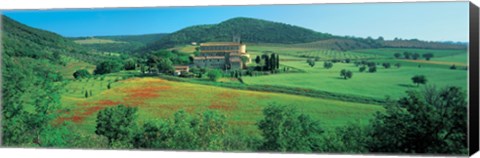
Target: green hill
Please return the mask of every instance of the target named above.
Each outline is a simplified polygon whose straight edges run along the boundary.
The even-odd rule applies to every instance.
[[[112,52],[131,53],[141,48],[146,46],[148,44],[158,40],[168,34],[159,33],[157,34],[131,35],[106,36],[79,37],[75,37],[69,38],[79,44],[83,45],[85,47],[93,49],[98,51],[105,52]]]
[[[192,42],[227,41],[231,41],[233,36],[237,35],[241,36],[242,42],[249,43],[265,43],[288,44],[291,46],[344,51],[358,49],[385,48],[415,48],[438,49],[466,49],[465,45],[441,42],[430,42],[415,40],[394,40],[388,41],[381,38],[376,39],[370,38],[362,38],[346,36],[337,36],[326,33],[317,32],[309,29],[287,24],[257,19],[239,17],[241,18],[233,18],[222,22],[218,24],[191,26],[170,34],[150,44],[138,51],[143,52],[175,47],[173,46],[188,44]]]
[[[311,42],[335,37],[329,34],[316,32],[312,30],[287,24],[251,18],[245,18],[241,17],[227,20],[218,24],[208,25],[200,25],[188,27],[168,35],[161,39],[147,46],[144,51],[154,50],[173,47],[173,46],[183,44],[188,44],[192,42],[223,41],[232,41],[232,36],[237,35],[241,36],[241,40],[244,42],[255,43],[280,43],[287,44]]]
[[[1,38],[3,51],[2,52],[2,75],[3,79],[2,86],[2,124],[3,140],[2,145],[9,146],[25,145],[32,146],[32,144],[42,145],[33,138],[39,138],[41,134],[46,134],[37,131],[47,131],[48,124],[51,119],[55,108],[59,104],[58,89],[63,77],[58,70],[64,67],[65,63],[61,58],[65,55],[85,51],[80,46],[57,34],[29,27],[13,20],[5,16],[0,16],[2,23]]]

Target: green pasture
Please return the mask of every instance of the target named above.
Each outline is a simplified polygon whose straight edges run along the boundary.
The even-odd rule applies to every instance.
[[[415,75],[425,75],[428,80],[428,84],[433,84],[441,87],[450,85],[453,86],[458,86],[466,89],[467,85],[467,71],[463,70],[451,70],[447,66],[437,67],[430,64],[424,64],[420,68],[415,64],[404,64],[407,62],[402,62],[402,67],[398,68],[394,67],[393,64],[399,62],[394,60],[378,60],[379,63],[388,62],[392,64],[391,68],[387,69],[380,65],[377,66],[377,72],[373,73],[363,72],[359,72],[359,68],[351,63],[335,63],[332,69],[327,69],[323,68],[323,62],[316,62],[315,66],[311,67],[304,61],[298,61],[284,62],[281,64],[304,70],[306,73],[266,75],[268,76],[243,77],[243,81],[247,84],[252,85],[271,85],[293,87],[308,88],[316,90],[326,91],[336,93],[377,98],[382,99],[388,96],[396,98],[405,95],[405,91],[410,90],[419,90],[420,88],[413,84],[411,78]],[[353,78],[345,80],[340,77],[340,72],[343,68],[353,72]]]
[[[126,42],[112,40],[108,39],[100,39],[94,38],[90,38],[88,39],[76,40],[73,42],[80,44],[101,44],[118,43],[124,43]]]

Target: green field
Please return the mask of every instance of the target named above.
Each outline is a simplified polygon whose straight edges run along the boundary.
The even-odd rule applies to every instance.
[[[134,77],[139,75],[139,71],[124,71],[80,80],[68,80],[62,92],[62,103],[65,111],[60,119],[72,121],[77,124],[80,132],[93,133],[95,128],[96,113],[103,108],[120,104],[139,107],[139,123],[162,118],[169,118],[177,111],[183,109],[191,113],[200,112],[208,109],[217,110],[226,115],[227,121],[230,125],[239,127],[258,134],[258,130],[255,123],[262,118],[262,109],[272,103],[296,106],[301,112],[309,114],[319,121],[325,129],[330,130],[353,122],[365,125],[373,117],[373,113],[384,110],[383,106],[377,105],[298,95],[258,91],[243,90],[218,86],[201,84],[193,82],[183,82],[171,81],[155,77]],[[412,83],[411,77],[415,75],[426,75],[429,84],[434,84],[440,87],[452,85],[466,89],[467,83],[467,71],[461,69],[453,70],[449,69],[450,63],[465,64],[466,53],[457,52],[454,56],[445,55],[445,51],[440,51],[431,61],[394,59],[389,56],[394,52],[400,52],[406,50],[394,49],[366,50],[346,52],[318,50],[312,50],[300,48],[287,48],[276,45],[259,45],[246,48],[252,55],[259,55],[264,51],[270,51],[279,52],[281,59],[281,65],[293,68],[302,71],[295,73],[284,73],[254,77],[244,76],[242,81],[249,86],[262,85],[268,85],[291,88],[309,89],[350,96],[372,98],[381,100],[388,96],[398,98],[405,95],[406,90],[420,90],[423,85],[418,87]],[[388,62],[392,64],[392,68],[386,69],[379,65],[376,73],[359,72],[357,67],[352,63],[335,63],[332,69],[323,69],[323,61],[318,61],[314,67],[310,67],[306,62],[306,58],[296,51],[303,52],[310,52],[309,56],[317,56],[323,59],[365,59],[379,63]],[[75,69],[84,68],[92,71],[95,66],[74,60],[68,60],[67,69],[63,70],[66,78],[70,78]],[[343,68],[354,72],[353,78],[345,80],[340,77],[339,73]],[[194,50],[194,46],[180,46],[173,49],[182,50]],[[238,82],[223,77],[220,82]],[[401,63],[402,67],[398,68],[394,67],[393,63]],[[92,93],[89,97],[85,99],[85,93]],[[110,82],[111,88],[106,88]],[[426,50],[415,50],[426,52]]]
[[[341,59],[365,59],[378,58],[380,55],[373,54],[363,53],[348,51],[345,52],[332,50],[322,49],[318,49],[298,47],[293,47],[288,45],[270,44],[260,44],[255,45],[247,46],[247,50],[249,54],[256,55],[261,55],[265,51],[272,51],[279,54],[284,58],[288,58],[289,59],[293,57],[308,58],[313,58],[318,57],[322,60]]]
[[[323,68],[323,62],[317,62],[314,67],[310,67],[305,60],[308,58],[301,58],[295,57],[299,60],[290,60],[282,61],[281,65],[293,67],[304,71],[306,73],[299,73],[291,74],[292,73],[250,77],[244,77],[243,79],[246,84],[253,85],[270,85],[307,88],[317,90],[351,95],[378,98],[382,99],[388,96],[396,98],[404,95],[406,90],[419,90],[420,88],[413,84],[411,78],[415,75],[426,75],[428,84],[433,84],[440,87],[449,86],[458,86],[466,90],[467,86],[467,72],[463,69],[466,65],[466,52],[459,50],[433,50],[411,49],[381,49],[375,50],[363,50],[343,53],[339,55],[358,53],[374,55],[374,59],[369,60],[380,64],[386,62],[391,63],[392,67],[388,69],[383,68],[381,65],[377,65],[377,73],[359,72],[359,68],[351,63],[335,63],[332,69],[327,69]],[[422,59],[416,60],[392,59],[394,52],[405,52],[403,51],[416,52],[432,52],[435,56],[430,62]],[[257,47],[249,48],[258,51],[260,47],[264,51],[268,50],[277,52],[281,54],[280,58],[290,58],[289,54],[282,54],[277,46],[265,46]],[[343,68],[353,72],[353,79],[345,80],[340,77],[340,72]],[[460,67],[456,70],[448,69],[453,63]],[[398,69],[392,65],[399,62],[402,66]],[[454,54],[452,57],[448,54]],[[293,49],[301,49],[299,48],[290,48]]]
[[[132,78],[116,82],[113,81],[120,76],[126,76],[125,71],[124,73],[109,75],[102,80],[100,78],[70,82],[65,88],[63,92],[62,102],[70,111],[63,116],[63,120],[70,120],[78,124],[80,128],[85,132],[94,132],[96,115],[96,112],[108,106],[114,106],[118,104],[122,104],[139,107],[139,121],[152,120],[169,117],[175,112],[181,109],[191,112],[202,111],[208,109],[217,110],[226,115],[229,124],[247,129],[253,131],[257,130],[255,124],[262,117],[261,110],[270,103],[276,102],[285,105],[292,105],[297,107],[301,111],[309,114],[320,121],[323,127],[329,129],[342,126],[350,122],[357,122],[365,125],[375,112],[384,110],[382,106],[307,97],[294,95],[239,90],[188,83],[168,81],[157,78]],[[85,90],[93,93],[92,97],[84,98]],[[109,82],[113,82],[111,90],[106,88]]]
[[[106,39],[88,38],[90,39],[86,39],[76,40],[73,42],[80,44],[99,44],[116,43],[124,43],[126,42],[117,41]]]

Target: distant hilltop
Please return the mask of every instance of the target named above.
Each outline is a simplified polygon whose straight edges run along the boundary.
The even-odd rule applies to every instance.
[[[343,36],[338,36],[326,33],[319,32],[309,29],[293,25],[282,23],[258,19],[242,17],[237,17],[222,22],[218,24],[204,25],[199,25],[188,27],[167,35],[149,44],[139,51],[144,52],[162,49],[171,48],[177,45],[189,44],[193,42],[230,41],[232,35],[236,34],[242,36],[242,42],[249,43],[267,43],[290,44],[306,44],[306,46],[343,51],[357,49],[379,48],[388,47],[439,49],[466,49],[466,45],[452,42],[435,42],[416,40],[404,40],[400,39],[394,40],[383,40],[383,38],[362,38]]]

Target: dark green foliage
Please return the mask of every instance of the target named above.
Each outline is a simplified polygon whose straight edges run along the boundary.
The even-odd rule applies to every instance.
[[[258,56],[255,58],[255,62],[257,65],[260,64],[261,60],[260,56]]]
[[[368,128],[361,126],[359,122],[351,123],[343,127],[339,127],[332,131],[329,131],[323,134],[322,135],[320,143],[320,150],[317,152],[338,153],[368,153],[367,143],[369,143],[370,138],[368,134],[370,132]]]
[[[450,69],[454,70],[457,69],[456,65],[454,63],[451,67],[450,65]]]
[[[173,73],[175,69],[174,70],[173,64],[171,60],[167,58],[163,58],[159,60],[157,67],[159,72],[160,72],[164,73],[169,74]]]
[[[118,72],[123,69],[123,65],[119,62],[114,60],[110,60],[102,62],[97,65],[95,71],[94,69],[94,74],[100,74],[98,75],[104,74]]]
[[[134,59],[127,59],[124,63],[124,69],[127,70],[135,70],[136,68],[136,63]]]
[[[222,77],[222,72],[220,70],[216,69],[213,69],[209,71],[208,70],[207,75],[211,82],[212,81],[216,81]]]
[[[73,73],[74,78],[77,79],[87,78],[91,76],[91,74],[85,69],[80,69],[82,70],[78,70]]]
[[[129,107],[123,105],[119,105],[114,107],[108,107],[98,112],[97,116],[95,133],[98,135],[102,135],[108,138],[109,145],[116,141],[123,142],[130,141],[133,133],[133,129],[135,125],[135,123],[137,108]]]
[[[340,73],[340,77],[341,75],[345,80],[351,78],[352,78],[353,74],[351,71],[344,69],[342,69]]]
[[[225,149],[224,144],[225,130],[228,128],[224,116],[214,111],[206,111],[198,115],[190,115],[182,109],[174,114],[173,118],[168,120],[156,122],[147,122],[139,132],[135,136],[133,140],[133,146],[137,148],[160,149],[192,150],[213,150],[220,151]]]
[[[111,83],[108,83],[107,88],[108,89],[112,88],[111,87]]]
[[[351,61],[351,60],[347,58],[347,59],[344,60],[345,63],[350,63]]]
[[[329,69],[333,67],[333,63],[331,62],[329,62],[325,61],[323,66],[325,67],[323,68]]]
[[[362,66],[359,68],[359,72],[364,72],[366,70],[366,66]]]
[[[298,152],[310,152],[318,150],[320,135],[323,131],[318,122],[314,120],[309,116],[304,114],[299,114],[292,106],[281,106],[274,104],[272,104],[263,109],[264,118],[258,122],[258,126],[262,133],[264,140],[264,142],[260,149],[262,151]]]
[[[429,60],[434,57],[433,53],[426,53],[422,55],[425,59],[426,60],[428,61]]]
[[[396,62],[395,67],[400,68],[401,66],[401,64],[399,63],[397,63]]]
[[[395,52],[394,57],[398,59],[399,57],[400,59],[401,55],[400,53],[396,53]]]
[[[372,139],[368,147],[371,152],[406,153],[467,154],[467,104],[465,95],[460,88],[454,87],[449,87],[439,90],[434,87],[430,87],[425,89],[422,93],[410,91],[407,96],[402,98],[397,102],[390,105],[386,106],[386,113],[377,113],[375,117],[372,121],[372,131],[370,135]]]
[[[405,59],[410,59],[411,55],[412,54],[408,52],[404,52],[403,55]]]
[[[382,66],[386,69],[390,68],[391,66],[391,64],[389,63],[382,63]]]
[[[420,54],[418,53],[413,53],[411,57],[412,57],[413,60],[417,60],[420,56]]]
[[[307,62],[309,66],[314,67],[315,65],[315,60],[313,59],[307,59]]]
[[[369,66],[368,72],[373,73],[377,71],[377,69],[375,65],[371,66]]]
[[[425,76],[423,75],[415,75],[415,76],[411,78],[413,83],[416,84],[417,84],[418,87],[420,84],[426,84],[427,80]]]
[[[85,91],[85,96],[84,94],[85,98],[86,98],[90,97],[89,96],[87,91]]]
[[[317,41],[319,40],[332,38],[333,36],[329,34],[321,33],[300,27],[281,23],[249,18],[234,18],[214,25],[200,25],[188,27],[168,35],[153,43],[148,45],[143,51],[147,52],[151,50],[156,50],[170,48],[175,45],[184,44],[188,44],[193,41],[201,43],[203,42],[216,41],[231,41],[233,35],[239,34],[241,37],[243,42],[251,42],[256,43],[260,42],[265,43],[301,43]]]

